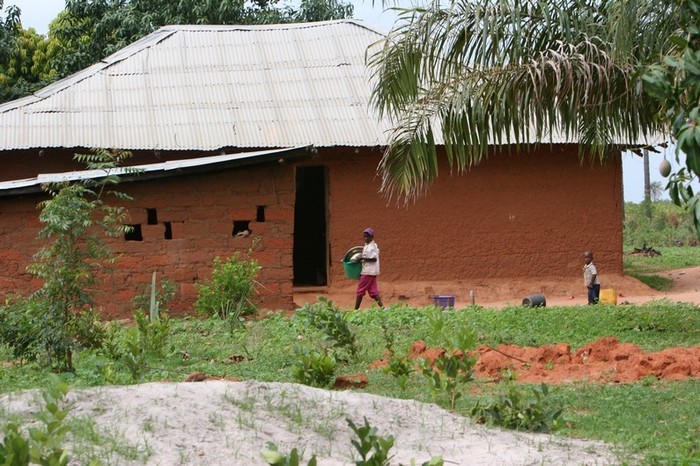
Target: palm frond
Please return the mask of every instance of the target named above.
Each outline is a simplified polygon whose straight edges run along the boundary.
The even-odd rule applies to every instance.
[[[487,157],[489,145],[523,145],[562,139],[579,141],[582,151],[599,158],[609,154],[612,144],[636,141],[661,129],[656,116],[661,107],[642,92],[641,73],[645,67],[674,46],[669,39],[678,26],[673,17],[674,5],[652,0],[579,1],[575,0],[493,0],[482,2],[456,0],[446,9],[436,0],[427,8],[404,11],[400,26],[390,33],[378,51],[367,60],[375,80],[372,103],[381,114],[392,119],[395,128],[379,169],[383,179],[382,189],[385,194],[412,198],[424,194],[437,175],[436,130],[441,133],[450,167],[463,172]]]

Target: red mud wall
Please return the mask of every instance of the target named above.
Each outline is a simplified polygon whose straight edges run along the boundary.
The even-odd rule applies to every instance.
[[[133,297],[150,283],[152,272],[157,271],[159,279],[165,277],[179,284],[171,309],[176,314],[191,313],[196,293],[194,284],[209,279],[214,256],[226,258],[236,251],[244,253],[249,249],[255,236],[260,238],[251,255],[263,266],[259,279],[262,285],[257,303],[264,308],[290,308],[292,304],[292,258],[294,202],[294,168],[285,164],[224,171],[217,174],[201,174],[119,185],[119,190],[130,194],[135,200],[128,205],[131,216],[130,224],[141,224],[143,241],[125,241],[123,237],[108,240],[109,247],[120,257],[97,296],[98,303],[109,317],[130,317],[133,311],[131,304]],[[34,239],[40,227],[36,203],[43,197],[31,196],[26,198],[0,199],[0,259],[4,269],[0,281],[0,293],[33,291],[40,285],[26,273],[26,265],[41,246]],[[233,222],[237,220],[250,222],[251,235],[247,237],[233,237]],[[147,225],[147,209],[155,209],[158,224]],[[256,221],[258,206],[264,206],[265,222]],[[172,239],[165,239],[165,222],[171,223]]]
[[[428,196],[406,206],[398,206],[377,195],[381,180],[375,174],[381,151],[357,154],[349,150],[325,150],[320,152],[329,168],[330,188],[329,203],[330,209],[331,283],[343,283],[343,271],[339,261],[350,247],[362,244],[362,229],[374,227],[381,252],[381,271],[383,280],[444,280],[519,277],[576,277],[581,275],[583,250],[593,250],[599,270],[612,274],[622,273],[622,237],[623,207],[621,159],[617,158],[602,165],[598,162],[580,164],[576,146],[547,146],[535,152],[520,154],[496,154],[463,176],[451,176],[446,165],[440,166],[440,173]]]

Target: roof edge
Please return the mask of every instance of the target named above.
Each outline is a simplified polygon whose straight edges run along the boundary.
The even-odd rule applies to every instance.
[[[238,153],[169,161],[158,163],[118,167],[108,170],[86,170],[56,173],[38,174],[37,177],[0,182],[0,198],[37,193],[44,191],[43,186],[60,183],[84,181],[112,176],[118,176],[125,182],[145,181],[151,179],[178,176],[194,173],[201,173],[268,163],[281,163],[311,158],[317,154],[316,148],[312,145],[279,149]]]

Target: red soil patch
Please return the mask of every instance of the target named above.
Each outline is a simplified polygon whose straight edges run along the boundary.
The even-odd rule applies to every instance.
[[[359,374],[342,375],[336,378],[334,385],[334,389],[351,389],[355,388],[360,389],[366,387],[368,383],[368,378],[363,374],[357,373]]]
[[[564,384],[578,381],[608,383],[620,383],[637,381],[646,377],[669,380],[678,380],[694,377],[700,377],[700,346],[687,348],[677,347],[654,353],[646,353],[634,344],[621,344],[616,337],[604,337],[573,352],[567,344],[547,345],[540,347],[521,347],[514,345],[500,345],[496,348],[480,345],[475,351],[480,354],[475,369],[476,377],[499,379],[506,369],[517,375],[517,381],[525,383],[535,383]],[[422,341],[414,342],[408,357],[414,359],[419,357],[431,361],[445,351],[440,348],[427,348]]]

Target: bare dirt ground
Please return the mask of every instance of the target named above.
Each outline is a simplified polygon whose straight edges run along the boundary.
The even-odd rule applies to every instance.
[[[360,426],[365,418],[383,436],[393,435],[396,440],[392,465],[420,463],[441,455],[447,465],[598,465],[623,463],[614,447],[598,442],[562,438],[550,435],[518,433],[487,428],[430,404],[380,397],[353,390],[327,391],[294,384],[209,380],[192,383],[159,383],[75,390],[68,394],[74,405],[71,415],[94,423],[101,439],[97,445],[73,444],[74,449],[108,458],[108,464],[191,465],[265,465],[261,453],[271,441],[284,453],[296,447],[305,451],[304,465],[312,453],[316,453],[321,466],[350,465],[359,458],[350,443],[354,438],[346,419]],[[605,383],[627,382],[649,376],[672,379],[700,376],[700,347],[647,354],[632,345],[623,345],[613,338],[605,338],[573,351],[566,345],[536,348],[503,347],[481,349],[477,375],[496,379],[503,366],[519,371],[519,381],[567,383],[577,380]],[[401,302],[419,306],[432,304],[432,295],[455,294],[457,307],[469,304],[469,291],[474,290],[476,304],[497,307],[520,303],[524,296],[543,292],[549,305],[585,304],[586,296],[579,281],[526,280],[506,283],[482,282],[380,284],[386,303]],[[669,293],[659,293],[629,277],[603,277],[605,287],[616,288],[619,303],[639,303],[662,299],[700,303],[700,267],[667,273],[675,284]],[[16,413],[28,417],[39,404],[36,392],[29,391],[0,396],[0,412]],[[323,293],[347,309],[354,301],[354,282]],[[416,342],[411,355],[429,358],[432,350]],[[318,294],[298,294],[297,304],[316,301]],[[79,459],[70,464],[83,464]]]
[[[485,280],[438,282],[433,281],[398,283],[386,282],[380,277],[378,283],[384,304],[405,303],[412,306],[425,306],[433,304],[433,297],[439,295],[455,295],[455,307],[459,308],[471,304],[470,291],[474,291],[474,303],[487,307],[502,307],[506,305],[520,305],[525,297],[534,294],[544,294],[548,306],[579,305],[587,303],[587,295],[581,278],[558,279],[548,278],[538,278],[498,280]],[[602,288],[612,288],[616,290],[618,304],[636,304],[665,299],[680,302],[700,303],[700,267],[695,267],[658,273],[673,280],[672,290],[665,292],[660,292],[649,287],[635,278],[624,275],[601,275]],[[300,291],[295,294],[295,303],[299,306],[317,301],[318,296],[326,296],[344,308],[352,308],[354,304],[356,281],[346,279],[345,283],[338,284],[323,290]],[[362,308],[368,308],[375,302],[366,296],[363,301]]]

